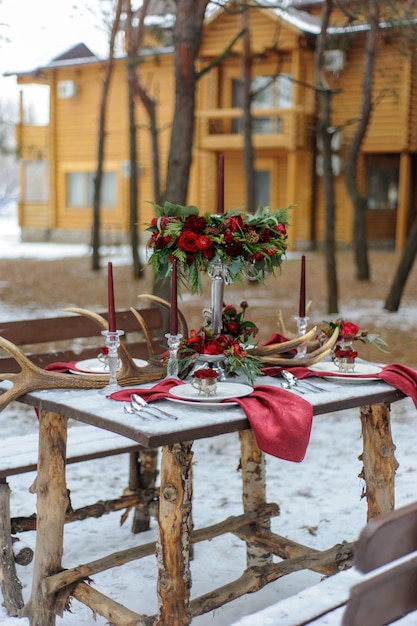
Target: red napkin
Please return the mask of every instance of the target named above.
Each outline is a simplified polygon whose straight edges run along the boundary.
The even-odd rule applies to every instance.
[[[242,398],[232,398],[233,401],[238,403],[245,413],[254,432],[257,443],[260,449],[267,453],[282,459],[295,462],[301,462],[304,458],[310,437],[313,413],[313,409],[310,403],[294,394],[285,390],[266,385],[258,385],[250,395]],[[130,401],[131,393],[136,393],[149,402],[170,396],[169,389],[175,385],[183,383],[175,379],[165,379],[149,389],[125,389],[109,394],[111,399],[122,401]]]
[[[67,362],[57,362],[46,365],[44,369],[50,371],[61,373],[65,373],[69,371],[70,370],[74,370],[78,371],[78,369],[76,365],[78,361],[71,361]]]
[[[169,390],[175,386],[185,384],[180,380],[173,378],[171,379],[165,379],[157,383],[152,387],[147,389],[143,388],[138,388],[134,389],[130,388],[126,388],[119,391],[114,392],[107,397],[115,400],[129,402],[132,394],[136,394],[140,396],[148,402],[150,402],[170,396]]]
[[[394,363],[382,367],[382,371],[372,375],[372,378],[379,378],[388,384],[398,389],[413,400],[414,404],[417,409],[417,371],[407,366]],[[305,367],[293,367],[288,368],[295,377],[300,379],[311,376],[323,377],[340,376],[336,373],[326,372],[319,372],[311,370]],[[266,367],[262,369],[263,374],[271,376],[279,376],[282,368],[280,367]],[[368,378],[369,374],[358,375],[359,378]]]
[[[313,414],[313,409],[311,404],[297,395],[282,389],[267,385],[256,385],[253,393],[246,397],[233,399],[244,411],[251,425],[259,448],[265,452],[281,459],[294,462],[301,462],[304,458],[310,437]]]

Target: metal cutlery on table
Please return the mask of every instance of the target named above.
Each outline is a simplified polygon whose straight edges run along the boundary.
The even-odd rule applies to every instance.
[[[147,402],[140,396],[137,394],[132,394],[130,404],[126,404],[124,407],[125,412],[131,414],[140,414],[147,419],[142,413],[147,413],[151,416],[157,419],[168,419],[177,420],[178,418],[165,411],[159,407],[154,405],[151,405]]]
[[[304,392],[300,389],[300,385],[304,385],[305,389],[310,391],[314,393],[318,393],[326,391],[324,388],[303,379],[301,380],[297,379],[292,373],[287,370],[281,370],[281,374],[284,380],[283,383],[283,387],[289,389],[293,387],[298,389],[302,393]]]

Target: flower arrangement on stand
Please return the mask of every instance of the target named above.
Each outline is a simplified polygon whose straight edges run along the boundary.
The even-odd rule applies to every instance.
[[[370,333],[366,330],[361,330],[357,324],[342,318],[339,318],[333,321],[325,321],[326,326],[322,332],[326,338],[330,337],[336,329],[339,329],[339,335],[333,351],[333,359],[340,369],[346,371],[353,371],[355,361],[359,353],[354,348],[353,341],[359,341],[372,345],[383,352],[387,352],[386,348],[387,344],[379,334],[375,333]]]
[[[178,357],[180,377],[185,373],[189,372],[201,362],[203,367],[212,367],[211,358],[217,356],[223,360],[228,374],[232,374],[241,371],[248,379],[251,384],[260,373],[261,362],[255,355],[251,354],[249,347],[253,345],[253,341],[258,331],[257,326],[251,321],[245,319],[245,313],[248,306],[248,302],[244,301],[240,305],[240,312],[232,305],[223,306],[222,315],[222,333],[215,335],[211,328],[210,320],[199,329],[191,329],[189,337],[182,339],[178,353]],[[160,358],[163,363],[167,356],[165,352]],[[205,357],[209,357],[205,365]]]
[[[273,212],[267,207],[260,207],[254,214],[235,209],[221,215],[211,214],[200,215],[196,206],[181,206],[166,202],[163,206],[154,205],[156,214],[147,230],[152,234],[147,247],[152,251],[149,262],[156,275],[162,280],[170,277],[172,258],[178,259],[178,277],[181,283],[193,293],[202,292],[201,275],[208,272],[213,262],[220,261],[224,265],[229,282],[242,281],[245,276],[252,276],[261,281],[269,274],[273,274],[283,261],[287,247],[287,209],[281,209]]]

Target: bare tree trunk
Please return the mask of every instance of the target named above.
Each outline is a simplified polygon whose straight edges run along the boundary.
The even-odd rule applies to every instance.
[[[356,279],[361,280],[370,280],[370,271],[368,257],[368,246],[366,230],[366,218],[367,200],[360,190],[357,177],[358,155],[367,130],[372,110],[372,96],[377,38],[379,27],[379,11],[378,0],[368,0],[368,11],[367,18],[370,28],[367,35],[365,54],[365,61],[362,85],[362,99],[358,125],[349,148],[346,164],[345,181],[346,189],[352,203],[354,211],[353,234],[353,244],[356,269]]]
[[[123,1],[124,0],[118,0],[116,9],[115,18],[112,26],[109,45],[109,57],[107,61],[103,80],[102,91],[99,113],[98,145],[97,164],[96,174],[94,180],[93,211],[92,250],[92,268],[95,272],[100,269],[100,259],[99,255],[100,243],[100,199],[103,170],[105,143],[106,111],[108,97],[114,61],[114,51],[115,39],[118,31]]]
[[[174,203],[182,205],[186,204],[192,153],[194,129],[195,95],[197,77],[195,65],[195,61],[199,50],[205,11],[209,0],[178,0],[174,34],[175,58],[175,83],[176,87],[175,100],[175,107],[168,162],[166,187],[164,197]]]
[[[414,220],[407,239],[402,256],[395,275],[388,295],[385,302],[384,307],[387,311],[394,312],[398,311],[402,295],[404,289],[410,272],[417,254],[417,216]]]
[[[129,63],[128,72],[128,92],[129,142],[130,173],[129,188],[129,200],[130,210],[129,214],[130,236],[133,266],[133,274],[134,278],[139,278],[143,270],[139,255],[138,220],[138,210],[137,206],[138,200],[138,179],[137,156],[137,143],[135,113],[134,82],[134,72]]]
[[[181,205],[186,205],[192,154],[194,127],[195,99],[196,82],[198,78],[195,65],[201,41],[201,36],[205,12],[209,0],[178,0],[174,34],[175,58],[175,105],[168,162],[165,191],[163,197],[173,203]],[[156,282],[153,288],[153,293],[169,301],[170,287],[168,283],[163,284]],[[169,316],[165,311],[163,323],[167,331],[169,327]]]
[[[247,0],[245,0],[241,16],[243,35],[242,74],[243,94],[243,121],[244,143],[244,164],[246,191],[246,206],[248,211],[253,213],[256,209],[256,191],[254,161],[254,153],[252,137],[252,121],[251,108],[252,92],[251,88],[252,78],[252,58],[248,15]]]
[[[325,0],[322,12],[322,27],[316,43],[315,60],[318,108],[317,129],[317,135],[322,144],[323,166],[323,180],[325,203],[325,257],[327,288],[327,310],[329,314],[338,312],[338,289],[336,265],[335,219],[336,208],[335,203],[334,180],[332,166],[332,159],[331,134],[329,130],[332,126],[331,121],[331,103],[332,93],[328,86],[324,76],[323,66],[324,52],[326,45],[327,31],[333,7],[333,0]]]
[[[136,116],[135,97],[138,80],[136,75],[137,55],[138,51],[143,39],[144,27],[144,21],[148,10],[149,0],[144,0],[139,16],[139,23],[135,26],[133,25],[134,13],[130,0],[125,0],[127,51],[128,100],[129,138],[130,177],[129,192],[129,218],[130,236],[134,277],[139,278],[143,270],[139,254],[138,219],[138,181]]]

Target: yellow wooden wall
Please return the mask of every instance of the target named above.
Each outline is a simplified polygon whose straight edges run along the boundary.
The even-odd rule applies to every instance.
[[[50,131],[47,137],[39,135],[35,139],[49,153],[51,160],[51,205],[25,211],[23,224],[35,227],[39,224],[63,230],[84,231],[91,229],[92,212],[90,207],[70,208],[66,206],[66,173],[72,171],[96,171],[99,104],[104,69],[100,62],[44,71],[43,80],[50,80],[52,90]],[[363,147],[366,153],[417,151],[417,55],[401,56],[388,39],[382,46],[377,58],[374,94],[376,105]],[[293,205],[290,233],[291,244],[307,242],[310,234],[310,211],[315,210],[318,241],[323,240],[325,223],[322,178],[317,178],[317,194],[313,197],[312,164],[313,144],[306,143],[300,148],[280,148],[264,145],[256,150],[255,168],[269,168],[272,173],[271,206],[275,208]],[[253,10],[250,17],[252,50],[256,53],[268,49],[253,65],[254,74],[274,74],[278,70],[291,73],[299,81],[294,85],[295,101],[310,117],[314,110],[313,67],[314,51],[307,40],[291,27],[285,27],[269,10]],[[195,136],[188,202],[197,205],[201,211],[214,211],[216,204],[218,151],[204,150],[198,146],[204,126],[199,122],[198,111],[231,106],[231,78],[241,76],[240,41],[231,55],[199,81],[196,94],[197,110]],[[118,180],[118,200],[116,209],[103,208],[102,224],[105,231],[128,230],[129,179],[123,175],[123,164],[129,161],[129,150],[126,71],[124,61],[118,60],[115,65],[107,112],[105,169],[117,171]],[[346,67],[338,74],[326,73],[331,88],[335,90],[332,103],[333,126],[340,127],[344,140],[338,154],[343,161],[359,115],[362,85],[364,35],[344,39],[343,44],[346,54]],[[139,70],[141,80],[157,102],[162,184],[166,170],[175,92],[172,55],[146,58]],[[147,114],[138,102],[137,115],[138,161],[140,168],[138,183],[139,224],[149,223],[154,210],[148,202],[153,200],[151,150]],[[204,29],[199,62],[200,69],[222,53],[241,28],[240,17],[220,12],[216,18],[208,21]],[[225,205],[227,209],[245,205],[245,192],[242,150],[233,150],[226,145],[221,150],[225,155]],[[341,244],[352,242],[352,210],[345,188],[343,174],[335,177],[337,218],[335,235]],[[78,88],[78,96],[68,100],[56,98],[56,83],[63,80],[74,80]],[[366,191],[364,160],[360,159],[359,173],[362,189]],[[313,129],[306,122],[300,132],[310,133],[306,141],[312,141]],[[27,146],[31,140],[30,129],[25,128]]]

